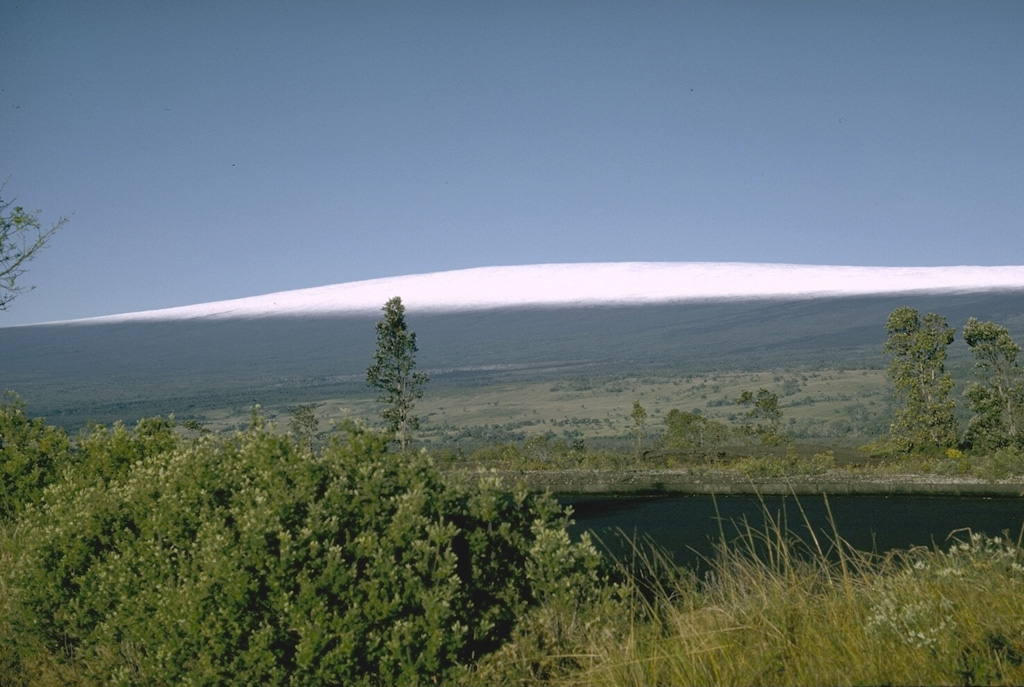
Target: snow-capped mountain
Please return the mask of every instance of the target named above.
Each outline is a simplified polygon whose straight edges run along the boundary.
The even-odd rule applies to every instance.
[[[949,326],[959,328],[971,317],[1006,325],[1017,341],[1024,341],[1024,267],[841,267],[724,263],[604,263],[482,268],[354,282],[228,301],[46,325],[4,328],[0,337],[0,389],[13,388],[43,416],[56,416],[69,428],[174,412],[187,417],[255,403],[290,404],[366,393],[365,372],[375,347],[375,324],[383,304],[394,295],[404,299],[420,347],[418,363],[437,383],[455,387],[584,376],[653,374],[740,369],[882,369],[886,319],[896,307],[907,306],[948,317]],[[951,354],[967,355],[958,338]]]
[[[726,299],[807,298],[923,292],[967,292],[997,290],[1024,290],[1024,266],[877,267],[744,263],[677,262],[620,262],[487,267],[359,281],[172,308],[93,318],[89,322],[145,321],[368,313],[379,310],[390,297],[400,296],[408,310],[420,312],[452,312],[511,307],[614,304],[648,304]]]

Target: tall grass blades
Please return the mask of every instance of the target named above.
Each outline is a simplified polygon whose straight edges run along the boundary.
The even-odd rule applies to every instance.
[[[648,566],[642,585],[619,597],[617,612],[606,607],[591,612],[603,615],[600,631],[562,647],[547,647],[548,652],[572,650],[576,654],[561,665],[574,667],[556,675],[546,674],[543,681],[561,685],[882,684],[1024,684],[1024,554],[1018,540],[960,531],[942,548],[909,550],[884,556],[854,550],[834,532],[822,533],[787,522],[784,515],[765,511],[763,524],[731,523],[704,575],[666,574],[664,558],[640,551],[624,563],[628,569],[640,562]]]

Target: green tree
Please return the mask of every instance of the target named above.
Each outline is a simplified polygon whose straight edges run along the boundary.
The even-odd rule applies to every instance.
[[[740,396],[737,400],[737,404],[751,407],[743,417],[748,423],[747,428],[749,432],[759,437],[762,443],[772,445],[784,444],[787,438],[781,431],[782,411],[779,403],[777,394],[761,387],[756,394],[748,390],[743,390]]]
[[[679,409],[671,409],[664,418],[665,432],[661,437],[660,446],[665,449],[687,451],[698,457],[708,457],[720,447],[725,445],[733,435],[732,429],[726,424],[706,418],[696,413],[680,411]]]
[[[302,404],[290,409],[289,430],[295,438],[299,446],[309,451],[312,447],[313,441],[319,437],[319,421],[315,413],[316,404]]]
[[[947,349],[954,339],[954,330],[947,325],[946,318],[932,313],[920,316],[917,310],[909,307],[899,307],[891,313],[886,324],[887,340],[884,345],[884,352],[892,356],[888,373],[894,385],[894,394],[897,404],[890,430],[893,446],[903,452],[940,452],[955,446],[958,441],[958,430],[954,412],[955,403],[950,394],[954,384],[951,376],[945,369]]]
[[[383,307],[384,317],[376,324],[377,344],[373,364],[367,369],[367,383],[380,392],[377,400],[385,405],[380,414],[387,424],[388,430],[394,434],[403,452],[407,449],[413,431],[419,428],[418,418],[412,412],[416,400],[422,397],[422,387],[430,378],[424,373],[414,372],[417,347],[415,333],[408,330],[405,319],[405,309],[400,297],[393,297]]]
[[[646,435],[647,413],[638,400],[635,400],[633,406],[631,417],[633,421],[633,432],[635,443],[635,452],[638,457],[642,455],[643,451],[643,446]]]
[[[1017,359],[1021,349],[1012,339],[1006,327],[990,322],[981,322],[972,317],[968,321],[963,330],[964,339],[974,356],[976,380],[968,386],[965,395],[974,414],[968,426],[968,438],[974,447],[988,450],[1009,446],[1019,446],[1024,443],[1021,428],[1024,423],[1024,375]]]
[[[53,234],[69,221],[69,217],[62,217],[48,229],[43,229],[38,217],[39,211],[33,212],[26,211],[23,207],[14,205],[12,201],[6,201],[0,198],[0,311],[6,310],[9,303],[17,296],[34,288],[20,283],[19,279],[26,270],[26,266],[48,243]],[[0,186],[1,193],[7,182]]]

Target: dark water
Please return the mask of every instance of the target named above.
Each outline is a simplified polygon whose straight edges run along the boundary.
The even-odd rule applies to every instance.
[[[763,502],[754,496],[673,495],[652,497],[614,496],[566,498],[563,502],[573,506],[576,523],[571,532],[591,531],[614,555],[622,556],[633,547],[625,540],[649,540],[666,551],[678,563],[698,568],[707,566],[702,557],[712,555],[714,543],[724,534],[726,540],[736,539],[745,522],[755,529],[764,530],[766,512],[803,540],[810,542],[805,515],[824,549],[833,535],[828,513],[830,507],[838,534],[857,549],[881,553],[913,546],[948,546],[950,535],[964,528],[994,536],[1006,533],[1016,541],[1024,525],[1024,499],[1016,497],[910,496],[868,496],[834,495],[825,500],[823,496],[783,496],[763,497]],[[952,536],[967,536],[963,531]]]

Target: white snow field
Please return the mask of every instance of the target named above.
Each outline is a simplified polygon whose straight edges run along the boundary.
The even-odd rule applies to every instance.
[[[408,312],[441,312],[536,306],[646,304],[724,299],[805,298],[924,292],[964,292],[998,290],[1024,290],[1024,266],[879,267],[709,262],[618,262],[485,267],[366,280],[223,301],[77,320],[81,322],[102,322],[281,316],[316,316],[378,312],[390,297],[400,296]]]

